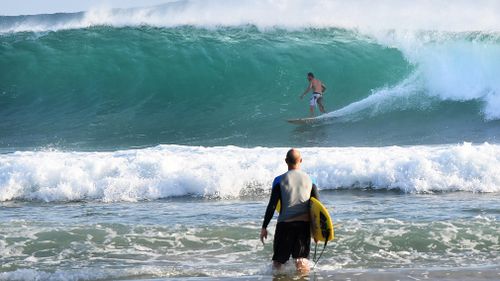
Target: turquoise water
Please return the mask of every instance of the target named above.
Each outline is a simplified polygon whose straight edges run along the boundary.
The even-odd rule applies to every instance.
[[[123,148],[170,143],[192,145],[285,146],[342,146],[361,145],[368,146],[453,143],[465,141],[480,142],[497,142],[499,110],[495,107],[491,113],[484,110],[496,100],[488,101],[487,91],[496,86],[478,78],[472,92],[463,97],[447,97],[449,89],[434,93],[443,86],[427,80],[424,67],[410,61],[402,49],[384,45],[354,31],[330,28],[295,31],[279,30],[263,31],[250,26],[222,28],[211,30],[188,27],[165,28],[143,27],[95,27],[43,33],[21,32],[0,35],[0,98],[1,110],[0,143],[3,149],[12,150],[51,147],[82,150]],[[308,116],[307,100],[299,100],[298,96],[307,85],[304,74],[311,70],[330,87],[324,99],[332,118],[314,127],[297,127],[286,124],[285,119]],[[460,57],[462,51],[474,59],[477,43],[492,49],[491,60],[500,59],[500,42],[472,34],[458,34],[458,39],[448,40],[435,46],[430,45],[431,57],[444,44],[464,49],[440,64],[434,62],[433,68],[444,67],[437,75],[468,75],[454,68],[454,59],[467,60]]]
[[[314,67],[319,76],[333,86],[329,106],[338,108],[360,99],[369,94],[370,89],[396,83],[410,68],[398,51],[360,40],[352,32],[336,30],[317,30],[310,34],[303,32],[289,33],[285,31],[260,32],[254,28],[231,28],[211,31],[185,27],[168,29],[150,28],[119,28],[97,27],[88,29],[61,31],[34,38],[33,33],[9,34],[2,38],[2,64],[11,71],[3,70],[2,89],[3,118],[8,120],[2,127],[3,143],[15,143],[29,147],[54,143],[81,148],[145,145],[164,143],[191,144],[288,145],[281,135],[293,135],[294,128],[283,123],[285,119],[307,115],[307,103],[297,98],[306,86],[305,73]],[[25,135],[17,130],[19,126],[26,130]],[[310,40],[319,41],[313,45]],[[386,70],[383,65],[391,65]]]
[[[273,178],[286,170],[283,159],[289,146],[299,147],[303,155],[303,169],[318,181],[322,200],[330,210],[336,227],[336,239],[331,243],[309,280],[349,279],[353,280],[462,279],[466,276],[479,280],[498,279],[500,166],[500,67],[500,7],[491,1],[422,2],[382,1],[348,1],[192,0],[134,9],[93,8],[85,13],[0,17],[0,280],[114,280],[119,279],[272,280],[270,264],[272,240],[262,245],[257,237]],[[298,98],[307,85],[305,74],[311,70],[329,87],[324,97],[328,113],[313,125],[295,126],[284,120],[308,115],[308,100]],[[296,278],[291,265],[280,280]],[[269,230],[274,234],[275,220]]]

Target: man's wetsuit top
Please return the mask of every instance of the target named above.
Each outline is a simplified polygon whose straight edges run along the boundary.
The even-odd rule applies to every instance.
[[[281,210],[278,218],[278,222],[283,222],[305,214],[309,212],[309,200],[311,196],[319,199],[318,191],[317,187],[306,173],[300,170],[291,170],[286,173],[274,179],[272,189],[270,201],[267,207],[262,227],[266,229],[273,216],[278,200],[281,200]]]

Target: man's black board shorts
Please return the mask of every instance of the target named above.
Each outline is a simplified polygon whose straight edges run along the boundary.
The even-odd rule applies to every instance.
[[[274,254],[272,260],[283,264],[288,261],[291,255],[294,259],[303,258],[308,258],[310,251],[311,238],[310,227],[310,222],[297,221],[295,222],[281,222],[277,223],[273,246],[274,250]]]

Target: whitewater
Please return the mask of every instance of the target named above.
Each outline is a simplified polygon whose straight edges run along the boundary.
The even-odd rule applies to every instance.
[[[258,238],[273,179],[286,171],[285,154],[291,146],[302,151],[304,170],[318,183],[321,200],[333,216],[336,239],[330,243],[315,271],[305,279],[399,280],[416,279],[442,280],[452,279],[497,280],[499,272],[500,228],[500,79],[500,2],[491,0],[460,1],[325,0],[180,0],[155,6],[124,9],[100,5],[83,12],[33,15],[2,16],[0,11],[0,280],[266,280],[274,277],[270,265],[272,241],[262,245]],[[325,97],[327,112],[314,125],[294,126],[284,120],[308,116],[308,101],[298,98],[307,85],[305,74],[312,70],[328,87]],[[295,279],[293,266],[288,266],[282,280]],[[271,241],[276,220],[269,227]]]
[[[370,1],[366,0],[345,1],[269,0],[250,1],[212,0],[204,1],[188,0],[186,1],[172,1],[162,5],[132,9],[113,9],[104,5],[98,6],[85,12],[72,14],[56,14],[52,17],[46,15],[34,16],[22,16],[3,19],[2,32],[42,31],[66,29],[84,28],[97,25],[126,26],[149,25],[161,27],[172,27],[188,25],[211,28],[222,26],[255,25],[262,29],[278,27],[293,28],[313,27],[318,28],[336,27],[349,29],[376,30],[422,30],[458,32],[467,31],[500,31],[500,20],[497,16],[500,5],[496,0],[480,0],[473,4],[465,0],[454,1],[453,6],[444,0],[431,1],[427,0],[416,1],[409,3],[393,0]]]
[[[283,148],[256,148],[248,149],[233,147],[192,147],[163,145],[153,148],[111,152],[97,152],[93,153],[45,151],[35,152],[19,152],[0,156],[0,200],[77,201],[101,201],[106,202],[152,200],[177,196],[192,196],[212,198],[236,198],[260,194],[269,189],[273,176],[283,172],[283,156],[287,150]],[[352,148],[308,148],[302,150],[305,159],[304,170],[316,178],[322,190],[341,189],[397,190],[402,192],[419,193],[451,191],[484,192],[500,192],[500,178],[497,172],[500,167],[500,146],[487,144],[479,145],[464,144],[453,146],[418,147]]]

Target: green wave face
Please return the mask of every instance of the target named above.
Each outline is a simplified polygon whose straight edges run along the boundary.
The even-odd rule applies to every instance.
[[[302,145],[371,145],[433,143],[437,141],[491,140],[498,130],[498,122],[483,122],[480,100],[448,101],[428,95],[419,85],[409,97],[385,100],[346,113],[341,110],[389,88],[398,95],[397,87],[415,73],[416,65],[409,62],[400,50],[382,45],[353,31],[337,29],[309,29],[297,31],[274,30],[260,31],[253,27],[203,29],[191,27],[163,28],[141,27],[101,27],[42,33],[8,33],[0,36],[0,145],[4,148],[26,148],[50,146],[85,149],[140,146],[167,143],[206,145],[275,146]],[[311,71],[329,87],[324,99],[328,111],[340,110],[335,118],[315,126],[298,127],[287,124],[284,119],[303,117],[308,115],[308,99],[300,100],[299,96],[307,85],[306,74]],[[472,127],[480,129],[476,135],[464,134],[462,130]],[[451,128],[443,135],[435,135],[444,128]],[[423,84],[417,79],[409,84]],[[377,111],[381,106],[390,110]]]

